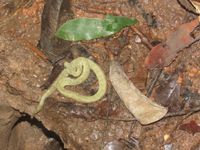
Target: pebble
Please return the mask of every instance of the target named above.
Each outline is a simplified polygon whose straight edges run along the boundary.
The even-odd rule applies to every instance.
[[[141,43],[141,39],[137,34],[135,38],[135,43]]]

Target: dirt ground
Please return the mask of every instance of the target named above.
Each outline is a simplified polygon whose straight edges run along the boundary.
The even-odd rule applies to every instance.
[[[0,7],[0,97],[0,110],[1,114],[0,121],[0,143],[1,149],[18,150],[60,150],[65,149],[88,150],[109,149],[104,146],[109,142],[114,141],[124,141],[128,146],[123,149],[160,150],[200,150],[200,132],[193,134],[179,129],[179,125],[189,122],[193,120],[200,125],[200,113],[198,112],[188,115],[176,116],[165,118],[155,123],[148,125],[142,125],[137,121],[134,118],[126,108],[112,87],[109,81],[109,58],[107,54],[108,49],[115,54],[117,59],[123,66],[124,70],[131,81],[146,95],[146,81],[149,76],[148,70],[144,68],[144,60],[150,50],[142,43],[138,40],[138,36],[128,28],[124,29],[121,33],[111,37],[88,41],[78,42],[72,43],[80,47],[101,66],[107,76],[108,84],[106,95],[99,102],[85,105],[63,97],[56,92],[51,96],[45,104],[44,109],[33,118],[30,116],[37,105],[39,97],[45,92],[40,88],[47,80],[51,72],[52,64],[40,57],[38,53],[37,45],[40,38],[41,26],[41,17],[44,4],[44,0],[27,1],[23,0],[16,0],[11,7]],[[165,41],[168,35],[172,32],[180,25],[190,21],[196,17],[181,7],[176,0],[138,0],[136,5],[134,0],[82,0],[80,1],[70,0],[70,8],[74,18],[82,17],[101,18],[107,14],[111,14],[130,17],[135,17],[138,21],[137,28],[151,41]],[[191,109],[200,105],[200,43],[199,41],[181,51],[178,55],[174,62],[169,66],[164,68],[164,74],[170,75],[178,69],[182,71],[178,72],[181,94],[179,98],[185,102],[185,109]],[[91,76],[89,81],[77,89],[83,92],[91,93],[96,87],[89,82],[94,80]],[[12,0],[8,1],[1,0],[0,4],[8,3],[12,3]],[[118,150],[123,148],[115,145],[117,147],[109,150]],[[81,50],[78,55],[84,55]]]

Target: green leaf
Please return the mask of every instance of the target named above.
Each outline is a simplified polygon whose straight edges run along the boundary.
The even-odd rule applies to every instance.
[[[117,16],[107,15],[105,19],[104,21],[103,19],[103,25],[106,31],[110,31],[114,33],[118,32],[125,27],[133,25],[137,23],[137,20],[133,18],[130,18],[121,16]]]
[[[55,35],[59,38],[66,40],[72,41],[89,40],[93,39],[98,38],[109,36],[117,32],[118,32],[125,27],[133,25],[138,22],[137,21],[137,20],[133,18],[131,18],[120,16],[115,16],[107,15],[105,19],[101,20],[102,19],[90,18],[81,18],[70,20],[63,24],[58,30]]]

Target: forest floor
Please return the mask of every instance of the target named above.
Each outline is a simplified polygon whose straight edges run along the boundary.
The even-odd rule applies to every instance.
[[[49,98],[41,112],[31,119],[30,115],[37,105],[39,97],[45,92],[40,88],[47,80],[51,72],[52,64],[43,58],[39,56],[37,45],[40,38],[41,26],[41,17],[44,4],[44,0],[34,0],[31,4],[12,7],[9,11],[0,13],[0,99],[0,105],[6,104],[15,110],[19,119],[11,129],[11,131],[7,145],[8,149],[23,150],[64,149],[90,150],[109,149],[105,145],[110,142],[113,148],[108,150],[117,150],[122,148],[120,144],[125,143],[125,149],[158,150],[200,150],[200,112],[195,112],[184,115],[176,115],[162,119],[157,122],[147,125],[141,125],[127,109],[109,82],[109,65],[110,61],[107,52],[108,50],[115,54],[116,60],[122,65],[125,72],[128,77],[135,86],[145,94],[147,87],[147,80],[154,77],[144,66],[144,61],[150,50],[150,49],[141,42],[139,36],[128,27],[123,30],[112,37],[73,43],[78,45],[78,55],[88,55],[94,59],[100,66],[106,74],[108,85],[106,94],[101,101],[91,104],[81,104],[63,97],[56,92]],[[135,27],[151,42],[162,42],[166,40],[168,35],[182,24],[189,22],[198,17],[186,11],[176,0],[140,0],[136,1],[132,0],[84,0],[78,1],[72,0],[70,3],[70,11],[73,15],[73,18],[85,17],[94,18],[102,18],[107,14],[111,14],[136,18],[139,21]],[[197,41],[177,54],[176,59],[168,66],[163,68],[163,72],[157,83],[161,90],[167,91],[170,89],[163,89],[170,85],[167,79],[176,74],[177,78],[171,88],[178,85],[180,89],[177,100],[181,100],[182,104],[174,102],[168,105],[175,112],[193,109],[200,105],[200,42]],[[74,89],[84,93],[92,93],[95,89],[94,79],[91,76],[88,82],[79,87],[75,87]]]

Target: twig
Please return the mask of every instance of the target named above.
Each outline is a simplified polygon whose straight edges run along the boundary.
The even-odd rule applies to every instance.
[[[184,116],[184,119],[191,115],[200,111],[200,106],[196,106],[198,107],[195,107],[189,110],[183,110],[178,112],[174,112],[166,114],[162,119],[163,120],[171,117],[175,117]],[[92,116],[93,119],[91,120],[92,119],[87,119],[93,121],[102,120],[109,121],[124,122],[130,122],[137,121],[136,117],[135,119],[133,115],[132,119],[130,116],[130,118],[126,118],[118,117],[120,118],[115,117],[117,118],[113,117],[108,117],[108,115],[107,115],[104,117],[99,117],[99,115]],[[65,111],[59,110],[59,112],[62,112],[63,115],[65,113]],[[86,119],[88,118],[83,118],[81,115],[80,117],[77,118],[84,119],[88,120]],[[34,101],[34,103],[38,103],[38,101]],[[67,106],[70,106],[68,103]],[[55,106],[54,103],[53,106]],[[78,113],[81,114],[83,113]],[[64,105],[63,107],[65,107]],[[81,110],[83,110],[82,108]],[[72,115],[73,117],[73,114]]]
[[[150,96],[152,93],[153,89],[155,86],[161,74],[163,69],[159,69],[155,76],[156,77],[152,80],[147,89],[147,97],[151,97]]]
[[[130,122],[138,120],[135,118],[128,118],[122,119],[118,118],[114,118],[108,117],[110,118],[104,117],[100,117],[96,119],[99,120],[97,119],[101,120],[105,120],[112,121],[125,122]]]
[[[162,118],[162,120],[170,117],[174,117],[183,116],[187,115],[186,118],[191,115],[200,111],[200,106],[198,106],[189,110],[184,110],[177,112],[168,113],[167,115]],[[101,117],[96,119],[105,120],[118,121],[127,122],[131,122],[137,120],[136,118],[126,118],[122,119],[118,118],[113,118]],[[185,117],[184,118],[185,120]]]
[[[196,106],[198,107],[195,107],[189,110],[183,110],[178,112],[168,113],[164,118],[172,117],[177,116],[182,116],[190,114],[189,115],[196,113],[200,111],[200,106]]]
[[[105,119],[106,123],[105,122],[104,128],[102,132],[104,132],[102,134],[102,145],[105,145],[103,143],[105,142],[104,139],[105,141],[107,134],[108,136],[107,132],[109,129],[110,121],[112,121],[108,119],[109,114],[111,113],[111,109],[113,108],[110,107],[106,107],[108,108],[104,111],[106,111],[106,115]],[[109,102],[109,104],[112,104],[112,101],[115,96],[114,95],[114,90],[112,87],[109,92],[110,93],[107,98],[108,98]],[[102,146],[101,149],[103,148]]]
[[[178,111],[178,115],[175,113],[173,113],[177,115],[175,116],[185,115],[184,117],[179,120],[178,121],[175,126],[171,129],[170,136],[171,134],[171,140],[174,140],[174,136],[175,132],[178,128],[183,122],[184,120],[196,112],[198,112],[200,109],[200,105],[198,108],[197,106],[194,110],[189,112],[190,113],[185,113],[184,111],[182,112],[183,111],[179,112]],[[171,115],[174,116],[171,114],[168,115],[170,116],[166,116],[166,118],[169,117],[171,117]]]

